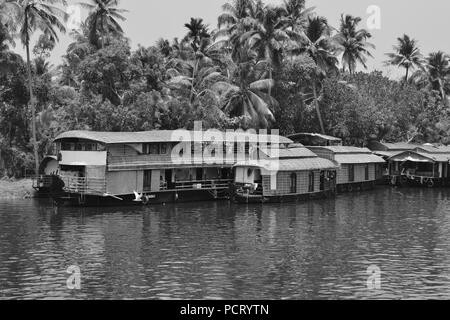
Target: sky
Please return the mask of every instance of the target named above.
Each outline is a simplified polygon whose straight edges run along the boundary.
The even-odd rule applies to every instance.
[[[418,40],[423,54],[441,50],[450,53],[450,43],[444,35],[444,31],[450,30],[450,20],[447,15],[450,10],[450,2],[446,0],[430,0],[426,1],[408,0],[307,0],[307,7],[315,7],[318,14],[326,17],[332,26],[338,28],[341,13],[351,14],[362,18],[361,27],[368,28],[367,22],[374,22],[373,11],[367,14],[367,9],[371,6],[377,6],[380,10],[380,27],[369,30],[374,37],[370,40],[377,48],[371,52],[375,58],[368,61],[368,71],[381,70],[388,76],[395,78],[402,74],[396,67],[386,67],[383,63],[386,59],[385,53],[391,52],[397,38],[405,33]],[[127,37],[131,39],[132,48],[136,48],[138,44],[149,46],[154,44],[161,37],[169,39],[176,37],[182,38],[186,33],[184,25],[192,17],[200,17],[214,29],[217,24],[217,17],[221,12],[221,6],[226,0],[121,0],[120,7],[129,11],[125,15],[127,19],[122,25]],[[61,35],[59,42],[52,55],[51,60],[54,65],[58,64],[68,45],[71,41],[70,35]],[[266,3],[280,4],[283,0],[266,0]],[[68,0],[69,5],[75,5],[83,0]],[[24,52],[19,43],[15,49],[20,53]],[[82,11],[82,18],[86,18],[87,12]]]

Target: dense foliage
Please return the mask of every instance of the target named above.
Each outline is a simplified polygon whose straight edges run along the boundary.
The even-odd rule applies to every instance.
[[[51,140],[61,132],[74,129],[117,131],[192,128],[195,120],[202,120],[204,128],[279,128],[282,134],[298,132],[321,132],[340,137],[348,144],[363,146],[372,138],[391,141],[447,142],[450,125],[447,96],[450,92],[450,59],[445,53],[437,52],[423,58],[415,40],[404,34],[385,63],[406,69],[406,77],[397,81],[388,78],[380,72],[357,72],[358,67],[365,68],[374,46],[368,42],[372,35],[358,26],[362,19],[342,14],[340,27],[334,28],[312,8],[307,8],[304,0],[286,0],[283,6],[265,5],[261,0],[234,0],[225,4],[216,29],[206,26],[201,18],[193,18],[185,23],[186,36],[171,40],[161,39],[153,46],[133,49],[119,24],[127,17],[117,0],[91,0],[84,6],[90,10],[90,15],[80,29],[70,31],[73,41],[68,47],[60,65],[52,66],[47,60],[57,41],[58,32],[64,32],[64,15],[53,9],[54,5],[63,10],[64,1],[33,1],[33,8],[27,0],[0,0],[0,151],[7,168],[7,175],[23,175],[25,169],[34,169],[33,140],[33,125],[36,129],[36,149],[40,158],[51,150]],[[28,60],[14,53],[12,47],[21,43],[32,51]],[[30,39],[34,33],[39,34],[38,41],[32,45]]]

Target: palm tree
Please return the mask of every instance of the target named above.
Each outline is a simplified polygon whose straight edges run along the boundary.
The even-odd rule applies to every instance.
[[[209,52],[211,41],[211,34],[209,33],[207,25],[203,24],[203,19],[199,18],[191,18],[190,23],[186,23],[185,26],[188,30],[185,40],[189,43],[193,51],[194,55],[194,64],[192,70],[191,93],[190,101],[192,102],[195,96],[195,92],[194,88],[199,67],[200,62],[210,62]]]
[[[285,15],[282,19],[283,24],[291,37],[295,39],[298,38],[302,39],[304,36],[305,30],[308,24],[308,19],[312,14],[315,9],[314,7],[306,8],[306,0],[284,0],[283,7],[285,11]]]
[[[230,53],[232,58],[235,62],[240,61],[239,53],[241,52],[240,47],[241,37],[244,33],[254,29],[256,22],[256,16],[257,6],[255,0],[233,0],[233,1],[226,3],[222,6],[223,13],[218,18],[218,26],[219,30],[216,32],[215,37],[217,41],[216,43],[223,45],[223,50]]]
[[[89,27],[89,37],[91,44],[92,44],[98,47],[104,47],[106,38],[108,34],[119,35],[123,35],[123,30],[118,21],[118,20],[125,21],[126,19],[122,14],[129,11],[122,9],[118,9],[119,0],[90,0],[90,3],[82,3],[81,5],[91,11],[86,21]],[[101,41],[98,41],[100,37]]]
[[[170,56],[171,55],[173,50],[169,40],[168,40],[161,38],[157,40],[156,45],[156,46],[161,54],[163,54],[166,58]]]
[[[203,18],[191,18],[190,22],[183,25],[188,29],[188,33],[185,38],[190,44],[195,54],[199,50],[201,46],[205,41],[209,40],[211,36],[208,30],[207,25],[203,23]]]
[[[26,47],[28,81],[32,121],[32,135],[34,150],[36,177],[37,180],[39,173],[39,161],[37,140],[36,127],[36,116],[35,103],[36,103],[33,92],[33,86],[32,69],[30,55],[30,40],[33,33],[37,30],[39,30],[54,40],[58,40],[57,29],[61,32],[65,32],[63,21],[67,20],[67,15],[63,10],[55,6],[57,3],[65,5],[63,0],[20,0],[16,3],[19,5],[19,18],[17,24],[20,28],[20,37],[22,44]]]
[[[438,92],[445,106],[448,106],[448,100],[447,96],[450,92],[450,57],[442,51],[438,51],[430,54],[426,59],[424,64],[422,68],[413,74],[412,81],[420,88],[427,88],[434,91]]]
[[[258,61],[258,56],[256,52],[248,47],[248,43],[239,48],[240,52],[239,55],[243,60],[239,63],[234,63],[233,68],[233,76],[227,81],[219,81],[212,85],[211,89],[218,95],[223,112],[232,117],[239,117],[243,116],[250,119],[252,127],[268,128],[270,122],[275,120],[269,105],[277,105],[277,101],[266,93],[273,87],[274,83],[272,79],[265,79],[266,67],[266,62],[262,61]]]
[[[402,37],[397,38],[398,43],[395,47],[393,45],[394,53],[389,53],[385,54],[390,58],[385,64],[406,68],[406,74],[404,83],[408,83],[409,70],[416,68],[422,68],[423,58],[417,45],[417,41],[415,39],[411,39],[408,35],[404,34]]]
[[[284,13],[284,9],[279,7],[266,6],[259,9],[256,16],[257,20],[255,24],[255,29],[244,33],[241,37],[241,42],[248,42],[250,49],[255,50],[258,54],[260,59],[264,59],[268,69],[268,78],[273,81],[273,75],[272,75],[274,67],[279,67],[281,63],[283,55],[283,45],[290,40],[290,38],[284,29],[281,19]],[[269,97],[271,94],[271,85],[268,88]]]
[[[354,17],[350,15],[341,15],[341,23],[339,32],[336,37],[336,41],[341,47],[342,52],[343,50],[342,60],[343,72],[347,67],[351,75],[355,72],[357,64],[358,62],[366,69],[367,57],[373,57],[369,50],[369,48],[375,49],[375,46],[367,41],[372,36],[367,30],[363,29],[357,30],[357,26],[361,21],[361,17]]]
[[[328,24],[326,18],[322,17],[308,17],[308,24],[305,31],[305,38],[295,50],[293,50],[293,53],[304,53],[310,56],[313,60],[316,66],[316,68],[312,75],[312,92],[314,99],[317,114],[322,133],[325,134],[325,129],[320,110],[319,101],[317,90],[317,85],[326,75],[337,71],[338,60],[336,57],[336,48],[331,36],[332,32],[332,28]]]

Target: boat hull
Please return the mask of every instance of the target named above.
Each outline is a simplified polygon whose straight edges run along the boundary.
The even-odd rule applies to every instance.
[[[183,190],[179,191],[169,191],[153,193],[146,193],[142,201],[136,201],[136,198],[134,194],[115,196],[84,195],[67,193],[53,198],[56,205],[61,206],[126,206],[136,206],[155,205],[169,203],[178,203],[204,201],[217,200],[226,200],[230,198],[229,190]]]
[[[276,203],[289,202],[304,201],[314,199],[320,199],[333,197],[337,194],[331,191],[325,191],[323,192],[314,193],[308,194],[292,194],[273,196],[251,195],[244,194],[240,193],[234,193],[233,200],[237,203],[246,204],[269,203]]]

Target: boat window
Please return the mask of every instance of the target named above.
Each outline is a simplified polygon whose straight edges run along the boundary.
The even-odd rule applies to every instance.
[[[352,164],[348,166],[348,176],[349,174],[348,181],[350,182],[354,182],[355,178],[354,171],[354,164],[353,166]]]
[[[61,145],[61,150],[64,151],[70,151],[71,149],[71,143],[63,142]]]
[[[366,181],[369,180],[369,167],[368,163],[365,167],[365,179]]]
[[[143,144],[143,149],[142,153],[144,154],[157,155],[162,155],[167,154],[167,145],[164,143],[147,143]]]
[[[309,192],[314,192],[315,185],[315,181],[314,172],[311,171],[309,174]]]
[[[164,143],[163,142],[160,146],[160,152],[162,155],[167,154],[167,145]]]
[[[291,182],[291,193],[297,193],[297,175],[296,173],[292,173],[290,178]]]
[[[150,149],[149,153],[152,155],[158,155],[159,153],[159,144],[150,144]]]
[[[147,191],[151,189],[152,175],[152,170],[146,170],[144,171],[143,188],[146,192]]]

